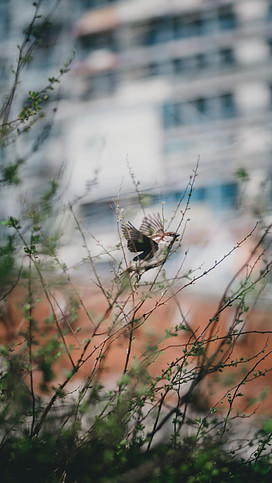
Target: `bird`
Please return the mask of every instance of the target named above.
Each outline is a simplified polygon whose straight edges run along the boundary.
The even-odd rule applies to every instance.
[[[131,222],[122,222],[122,231],[124,236],[127,241],[127,246],[129,251],[137,254],[130,263],[127,269],[122,272],[118,277],[119,282],[123,283],[125,279],[130,273],[137,274],[139,279],[143,273],[153,268],[163,265],[166,260],[171,249],[179,234],[171,231],[165,232],[163,221],[159,213],[155,214],[151,214],[144,217],[139,229],[135,228]]]

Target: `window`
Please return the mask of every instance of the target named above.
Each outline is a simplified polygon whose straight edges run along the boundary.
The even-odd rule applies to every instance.
[[[201,35],[203,30],[203,20],[198,16],[180,16],[173,19],[173,24],[174,36],[177,40],[178,39]]]
[[[236,116],[237,114],[236,106],[234,97],[232,93],[226,93],[218,96],[208,97],[202,97],[186,102],[166,102],[163,107],[163,120],[165,129],[171,129],[171,128],[184,125],[183,126],[231,118]]]
[[[112,31],[106,31],[108,32],[103,32],[90,35],[81,36],[78,40],[81,48],[86,51],[91,52],[95,50],[104,49],[113,51],[117,51],[117,44],[114,32]]]
[[[209,99],[201,98],[199,98],[192,102],[191,105],[194,106],[197,112],[197,114],[204,115],[208,113],[209,107],[208,102],[209,104]]]
[[[270,52],[270,56],[272,56],[272,39],[271,37],[268,41],[268,44]]]
[[[53,47],[57,43],[58,39],[63,27],[61,23],[53,23],[48,21],[44,21],[36,24],[30,28],[30,26],[25,27],[25,32],[29,33],[34,38],[38,39],[38,45],[39,49],[47,49]]]
[[[37,47],[37,55],[34,55],[33,59],[33,63],[34,67],[41,69],[46,69],[53,63],[54,59],[55,45],[57,44],[63,28],[62,24],[54,23],[44,22],[34,28],[35,34],[39,40]]]
[[[238,186],[237,184],[233,182],[234,183],[230,183],[222,185],[222,198],[228,206],[234,206],[236,200],[238,195]]]
[[[272,21],[272,2],[269,2],[268,9],[268,20],[271,21]]]
[[[223,209],[230,208],[234,207],[238,192],[238,185],[234,182],[230,182],[223,184],[214,184],[198,187],[193,190],[190,202],[193,203],[195,202],[200,203],[206,203],[210,204],[212,209]],[[181,199],[184,195],[184,191],[177,191],[173,192],[165,193],[161,195],[154,196],[152,200],[154,204],[161,202],[163,200],[170,204],[170,203],[174,204]]]
[[[272,107],[272,84],[270,87],[270,110]]]
[[[237,198],[237,194],[238,190],[236,183],[233,182],[231,183],[215,185],[211,185],[205,188],[205,199],[209,204],[211,208],[216,210],[233,208],[235,206],[235,202]]]
[[[155,76],[160,74],[159,64],[154,62],[154,63],[149,64],[148,69],[148,76],[151,76],[149,77]]]
[[[234,100],[234,97],[232,93],[222,95],[219,99],[220,101],[220,113],[222,118],[230,118],[235,116],[236,114],[236,108]]]
[[[197,67],[198,69],[197,61],[197,57],[195,56],[187,56],[183,58],[183,71],[184,73],[192,71],[196,71]]]
[[[219,52],[220,64],[223,65],[227,65],[234,64],[235,62],[233,51],[231,48],[223,48],[225,49],[220,49]]]
[[[236,27],[236,18],[234,13],[230,6],[225,8],[223,8],[219,9],[218,17],[218,21],[219,29],[225,31],[223,30],[228,30],[232,29]]]
[[[101,226],[108,230],[109,226],[114,222],[116,218],[115,213],[109,201],[94,202],[81,205],[80,210],[80,215],[86,223],[87,227],[92,227],[95,225],[101,227]]]
[[[179,125],[192,125],[197,123],[206,122],[206,118],[209,114],[209,99],[200,97],[196,99],[189,102],[186,102],[179,104]]]
[[[193,56],[188,56],[178,59],[173,59],[173,69],[176,74],[182,73],[183,74],[189,73],[195,71],[207,69],[213,67],[222,67],[225,65],[229,66],[234,63],[234,59],[233,50],[230,48],[223,49],[201,53],[197,54]]]
[[[238,190],[237,184],[234,182],[223,184],[216,184],[203,187],[196,188],[192,193],[191,202],[206,202],[210,204],[212,208],[221,209],[234,207],[237,196]]]
[[[10,23],[10,6],[8,1],[2,0],[0,3],[0,38],[1,40],[5,40],[9,31]]]
[[[174,37],[177,39],[195,36],[208,35],[219,30],[228,30],[232,29],[236,27],[236,17],[231,7],[226,7],[224,8],[220,8],[216,11],[217,10],[212,11],[210,17],[205,13],[196,13],[198,14],[184,16],[184,15],[176,17],[173,20]]]
[[[216,15],[215,17],[213,13],[211,17],[206,16],[203,18],[202,29],[202,35],[209,35],[213,33],[218,31],[218,20]]]
[[[97,8],[102,7],[115,2],[117,0],[82,0],[82,4],[83,8]]]
[[[205,199],[205,191],[206,191],[204,187],[197,187],[199,188],[195,188],[192,193],[191,202],[195,202],[204,201]]]
[[[136,22],[130,27],[130,38],[134,40],[133,45],[145,45],[149,46],[171,41],[172,40],[177,40],[208,35],[220,31],[230,30],[235,28],[237,23],[235,13],[231,7],[216,7],[207,11],[200,11],[188,14],[178,15],[174,15],[170,14],[166,16],[154,18],[148,21]]]
[[[9,64],[8,59],[0,57],[0,81],[2,81],[8,79],[9,73]]]
[[[146,72],[146,68],[143,66],[136,66],[138,67],[128,68],[126,69],[121,72],[120,73],[123,82],[131,82],[137,79],[140,79],[146,77],[147,73]],[[155,72],[155,68],[154,66],[154,70]]]
[[[163,109],[163,121],[165,129],[167,129],[172,128],[181,124],[182,124],[180,105],[174,102],[170,101],[164,104]]]
[[[104,72],[94,75],[89,78],[89,83],[85,97],[90,98],[88,97],[93,97],[101,95],[109,95],[113,93],[116,87],[117,81],[116,77],[116,73],[111,71]]]
[[[146,73],[147,76],[155,76],[159,75],[162,76],[169,75],[173,73],[173,62],[169,61],[166,61],[162,62],[156,62],[152,63],[147,66],[148,67]]]
[[[152,45],[166,42],[172,39],[172,19],[169,17],[163,17],[165,18],[154,19],[150,23],[146,24],[147,31],[144,37],[144,45]]]
[[[174,68],[174,72],[177,73],[183,72],[184,68],[184,58],[178,58],[173,60]]]
[[[201,54],[196,55],[196,64],[197,68],[202,69],[206,67],[209,63],[208,55],[203,53],[199,53]]]

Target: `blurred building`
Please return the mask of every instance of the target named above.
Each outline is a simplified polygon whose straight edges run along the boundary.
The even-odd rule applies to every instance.
[[[63,83],[60,103],[54,120],[55,125],[46,147],[47,165],[33,161],[37,175],[42,179],[63,162],[67,164],[68,199],[79,198],[81,216],[88,227],[110,240],[116,235],[114,201],[118,196],[132,219],[140,220],[139,201],[134,185],[145,195],[144,202],[149,204],[149,211],[161,209],[161,202],[166,201],[166,213],[171,212],[181,198],[199,158],[198,175],[191,202],[202,225],[210,226],[215,213],[235,208],[240,192],[238,177],[246,179],[244,197],[249,206],[267,207],[271,197],[271,187],[272,55],[272,0],[82,0],[77,2],[63,1],[52,16],[52,24],[41,45],[26,80],[32,90],[41,88],[45,79],[69,57],[72,47],[76,45],[76,55],[71,71]],[[29,4],[26,9],[13,0],[2,1],[0,19],[2,23],[0,48],[2,79],[6,76],[4,57],[9,55],[8,47],[29,18]],[[33,184],[39,189],[39,181]],[[43,2],[46,8],[50,2]]]
[[[272,68],[271,57],[271,38],[272,2],[268,0],[215,1],[211,0],[170,1],[166,0],[133,0],[128,1],[86,1],[81,4],[86,7],[75,26],[78,50],[76,73],[81,82],[74,82],[86,113],[82,124],[88,120],[89,135],[84,135],[77,122],[77,128],[88,143],[93,144],[93,131],[112,135],[115,145],[105,157],[105,162],[119,166],[127,155],[137,173],[137,177],[148,187],[166,193],[174,200],[178,199],[199,156],[200,160],[199,175],[194,197],[200,201],[216,204],[217,208],[231,206],[238,192],[234,172],[248,171],[252,184],[249,191],[253,199],[260,189],[260,184],[271,177],[270,145]],[[109,194],[114,195],[121,179],[118,175],[117,185],[110,182]]]

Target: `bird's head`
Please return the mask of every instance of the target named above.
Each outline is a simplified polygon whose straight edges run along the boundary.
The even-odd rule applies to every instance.
[[[178,233],[174,232],[170,232],[172,231],[164,233],[163,238],[163,240],[167,243],[172,245],[176,239],[180,236]]]

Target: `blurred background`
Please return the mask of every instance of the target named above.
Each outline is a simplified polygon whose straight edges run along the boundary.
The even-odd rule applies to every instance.
[[[184,238],[184,245],[192,250],[189,265],[194,261],[195,267],[209,265],[225,253],[251,228],[254,215],[261,214],[268,222],[271,202],[272,40],[272,0],[86,0],[62,0],[51,14],[49,27],[41,34],[41,42],[22,78],[14,107],[20,110],[30,91],[42,89],[47,81],[76,50],[70,71],[50,97],[49,112],[50,133],[37,152],[32,153],[25,168],[24,184],[19,187],[18,196],[38,196],[49,178],[57,175],[64,164],[63,184],[66,200],[77,200],[77,212],[88,230],[110,250],[118,241],[116,225],[115,201],[118,195],[126,216],[137,226],[143,217],[134,183],[141,182],[138,186],[147,212],[161,211],[163,205],[168,220],[175,209],[199,160],[198,174],[191,202],[191,224]],[[2,0],[0,4],[0,84],[2,93],[7,93],[12,79],[12,68],[16,63],[17,45],[21,42],[34,10],[31,1]],[[81,243],[71,231],[62,249],[63,256],[71,265],[81,258]],[[237,259],[228,263],[217,276],[214,291],[220,291],[237,265]],[[13,194],[1,200],[2,217],[11,212],[17,202]],[[37,134],[34,128],[28,138],[20,139],[15,147],[18,153],[26,153],[31,139]],[[176,272],[180,255],[178,251],[168,263],[170,273]],[[47,15],[57,2],[44,0],[40,11]],[[109,274],[107,257],[99,260],[101,270]],[[89,238],[93,253],[101,252],[96,241]]]

